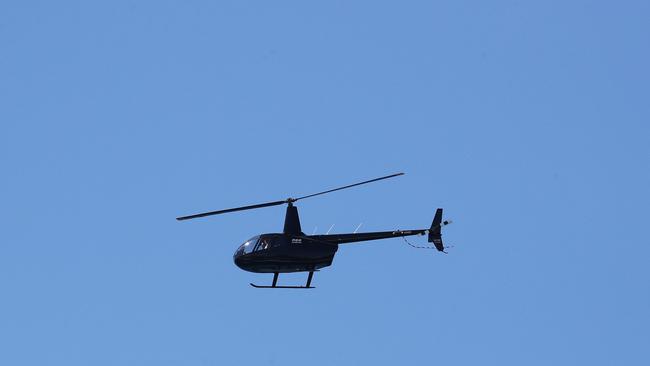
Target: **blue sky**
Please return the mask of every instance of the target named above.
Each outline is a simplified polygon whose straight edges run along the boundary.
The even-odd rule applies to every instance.
[[[530,3],[513,1],[363,2],[240,1],[60,2],[4,1],[0,4],[0,285],[0,365],[314,365],[477,364],[500,365],[647,365],[650,361],[650,243],[645,230],[650,206],[649,2],[551,1]],[[300,202],[299,208],[305,232],[351,232],[361,222],[365,231],[428,227],[437,206],[456,222],[443,233],[453,247],[448,255],[410,248],[397,239],[341,247],[332,266],[314,275],[315,291],[267,291],[251,289],[248,282],[269,283],[272,276],[242,272],[231,263],[234,249],[249,236],[281,230],[284,212],[281,207],[179,223],[174,216],[296,196],[400,171],[407,176]],[[285,284],[303,284],[305,274],[281,276]]]

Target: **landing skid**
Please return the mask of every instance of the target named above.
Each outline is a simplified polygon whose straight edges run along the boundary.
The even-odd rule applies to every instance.
[[[277,283],[277,278],[278,280],[279,273],[274,273],[274,276],[273,281],[271,286],[263,285],[258,285],[251,283],[250,284],[252,287],[257,288],[269,288],[292,289],[311,289],[316,287],[311,286],[311,282],[313,277],[313,271],[310,271],[308,277],[307,282],[305,286],[278,286]]]
[[[272,286],[258,285],[251,283],[250,284],[251,286],[255,288],[269,288],[288,289],[312,289],[316,287],[310,286],[311,287],[301,286]]]

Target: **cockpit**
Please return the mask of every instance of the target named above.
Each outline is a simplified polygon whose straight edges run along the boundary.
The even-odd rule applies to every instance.
[[[264,237],[256,236],[249,239],[238,248],[234,255],[236,257],[258,251],[267,249],[271,247],[273,243],[270,237]]]

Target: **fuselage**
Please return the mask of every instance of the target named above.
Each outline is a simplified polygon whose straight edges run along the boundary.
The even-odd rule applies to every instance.
[[[235,264],[240,268],[247,271],[259,273],[280,273],[312,271],[331,265],[335,254],[338,249],[338,244],[325,242],[303,235],[294,235],[279,233],[269,233],[256,236],[248,240],[237,249],[233,256]]]

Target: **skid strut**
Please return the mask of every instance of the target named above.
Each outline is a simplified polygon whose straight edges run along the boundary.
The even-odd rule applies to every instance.
[[[277,283],[278,278],[280,273],[276,272],[274,274],[273,281],[271,286],[259,285],[255,285],[257,284],[250,283],[250,285],[256,288],[271,288],[294,289],[307,289],[316,288],[311,286],[312,279],[313,277],[314,271],[310,271],[308,277],[307,282],[305,286],[278,286]]]

